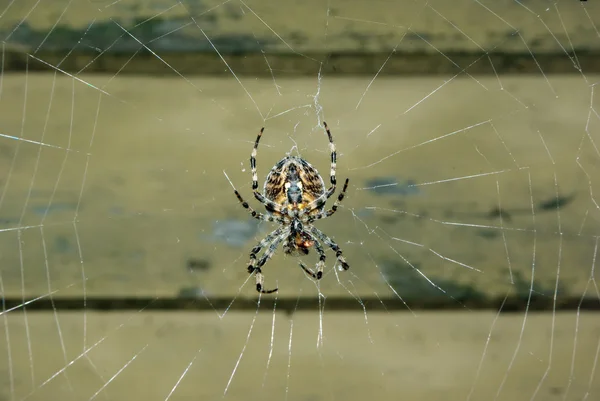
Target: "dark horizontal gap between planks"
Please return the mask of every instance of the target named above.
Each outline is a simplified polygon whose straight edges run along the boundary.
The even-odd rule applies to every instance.
[[[320,73],[330,76],[343,75],[456,75],[463,71],[477,75],[514,74],[537,74],[580,73],[579,68],[585,73],[600,73],[600,51],[575,50],[576,60],[571,54],[547,52],[534,53],[535,58],[528,52],[487,52],[448,51],[443,54],[428,52],[396,52],[390,56],[390,52],[349,52],[311,53],[304,56],[293,53],[276,52],[266,55],[269,65],[265,61],[265,54],[255,52],[222,54],[228,65],[238,75],[262,76],[266,77],[315,76]],[[199,75],[230,76],[231,71],[216,52],[158,52],[163,61],[148,51],[142,50],[132,58],[132,52],[108,52],[101,55],[88,51],[74,51],[70,53],[62,51],[40,51],[31,56],[25,51],[7,50],[4,55],[4,71],[54,71],[59,64],[60,70],[70,74],[89,73],[104,73],[124,75],[179,76],[173,69],[185,76]]]
[[[118,298],[104,297],[70,298],[52,298],[47,297],[29,301],[16,298],[2,298],[0,303],[3,311],[13,311],[25,308],[29,311],[76,311],[80,310],[105,311],[203,311],[215,310],[256,311],[258,298],[242,297],[185,298],[151,297],[122,297]],[[429,300],[402,300],[395,298],[359,297],[365,309],[370,312],[422,310],[489,310],[506,312],[533,311],[570,311],[577,310],[600,311],[600,298],[591,298],[569,297],[557,299],[555,307],[553,298],[534,296],[530,299],[522,297],[513,297],[493,299],[448,299],[437,298]],[[267,311],[278,310],[291,314],[295,312],[319,310],[320,305],[329,311],[362,311],[363,307],[356,299],[348,297],[328,297],[320,300],[316,297],[295,297],[277,298],[272,295],[263,295],[260,300],[260,310]]]

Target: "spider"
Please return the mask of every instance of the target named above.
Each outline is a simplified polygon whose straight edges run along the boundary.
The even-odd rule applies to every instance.
[[[340,249],[335,242],[313,225],[316,220],[333,216],[344,197],[350,180],[346,179],[343,188],[330,210],[325,210],[326,201],[333,195],[336,189],[336,151],[332,136],[327,124],[323,122],[328,137],[331,157],[330,188],[326,190],[323,179],[315,168],[301,157],[288,155],[275,164],[267,176],[262,194],[258,190],[258,179],[256,169],[256,158],[259,142],[264,130],[264,126],[257,135],[250,159],[252,178],[252,186],[254,197],[265,206],[267,213],[263,214],[256,211],[246,202],[234,187],[234,192],[240,203],[255,219],[272,222],[276,222],[280,225],[250,250],[248,272],[255,274],[257,291],[264,294],[276,292],[277,288],[270,290],[264,289],[264,277],[261,269],[272,256],[279,245],[283,242],[283,253],[294,256],[308,255],[310,248],[314,246],[319,256],[315,272],[309,269],[301,261],[299,264],[306,274],[317,280],[322,278],[326,257],[321,241],[334,251],[337,259],[344,270],[350,269]],[[266,248],[261,258],[257,260],[257,255],[263,248]]]

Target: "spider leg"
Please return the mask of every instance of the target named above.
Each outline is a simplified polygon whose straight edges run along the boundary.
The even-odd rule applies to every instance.
[[[261,138],[264,131],[264,126],[259,132],[256,139],[251,155],[250,160],[251,171],[252,177],[252,187],[254,195],[257,200],[263,204],[268,208],[276,212],[283,214],[287,214],[287,211],[283,209],[280,205],[268,199],[258,191],[258,179],[256,165],[256,161],[257,151],[259,144]]]
[[[304,270],[305,273],[309,275],[313,278],[319,280],[322,278],[326,257],[324,250],[322,246],[318,240],[311,234],[305,231],[305,234],[308,234],[315,243],[316,250],[319,254],[319,260],[316,265],[316,273],[311,270],[305,266],[302,262],[299,262],[300,267]]]
[[[255,192],[258,188],[258,180],[256,168],[256,159],[257,151],[259,143],[260,140],[264,130],[264,126],[258,134],[251,154],[250,161],[252,177],[252,188]]]
[[[250,264],[248,267],[248,273],[255,273],[256,279],[256,288],[258,292],[265,293],[272,293],[277,291],[277,288],[270,290],[266,290],[263,288],[264,282],[264,277],[262,273],[261,267],[270,259],[281,242],[285,239],[288,234],[286,230],[284,230],[273,240],[272,240],[269,246],[261,258],[256,265]]]
[[[340,263],[344,270],[348,270],[350,266],[348,264],[343,256],[343,252],[335,242],[326,235],[320,231],[320,230],[313,226],[311,226],[310,231],[316,237],[321,240],[331,248],[336,254],[337,259]]]
[[[273,293],[278,291],[278,288],[270,289],[272,290],[267,290],[263,288],[264,284],[264,274],[263,276],[262,271],[260,268],[256,268],[255,271],[256,283],[256,287],[257,291],[264,294],[268,294]]]
[[[339,194],[337,199],[332,206],[332,208],[328,210],[322,210],[317,214],[308,217],[307,222],[310,223],[320,219],[329,217],[335,213],[345,196],[349,182],[349,179],[346,179],[345,183],[342,190]]]
[[[272,241],[272,242],[258,262],[256,268],[261,268],[273,255],[276,249],[285,238],[287,237],[288,233],[286,232],[282,232],[276,239]]]
[[[333,140],[332,135],[326,123],[327,122],[323,122],[324,127],[327,133],[329,141],[329,146],[331,158],[331,162],[330,177],[331,187],[327,191],[307,205],[305,209],[300,212],[300,216],[317,208],[319,208],[326,203],[327,199],[329,199],[334,193],[336,189],[336,167],[337,155],[335,145]]]
[[[330,131],[327,126],[326,122],[322,122],[327,133],[329,141],[329,146],[331,157],[331,162],[330,179],[332,186],[328,192],[334,192],[336,183],[336,160],[337,156],[334,142]]]
[[[285,209],[280,205],[271,200],[267,199],[264,195],[257,191],[254,191],[254,195],[257,200],[263,204],[269,209],[275,212],[282,214],[287,214],[287,210]]]
[[[247,209],[254,218],[265,221],[282,223],[285,221],[282,215],[277,217],[272,215],[266,215],[255,211],[242,197],[238,191],[234,189],[234,192],[239,201],[245,209]]]
[[[254,271],[256,264],[256,256],[260,251],[262,249],[268,245],[270,245],[276,237],[280,235],[285,228],[286,227],[280,227],[270,233],[255,246],[250,252],[249,257],[248,272],[251,273]]]
[[[300,217],[307,213],[311,213],[310,212],[323,206],[326,202],[333,194],[335,190],[335,186],[332,186],[328,191],[324,193],[320,196],[307,205],[304,209],[299,212]]]

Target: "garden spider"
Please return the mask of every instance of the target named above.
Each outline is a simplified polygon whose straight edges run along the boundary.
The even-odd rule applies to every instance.
[[[263,214],[255,211],[241,196],[234,187],[235,194],[242,205],[255,219],[279,223],[279,227],[270,233],[251,250],[248,270],[250,274],[255,273],[257,291],[261,293],[275,293],[278,289],[264,290],[264,278],[261,268],[272,256],[279,245],[283,242],[284,253],[295,256],[308,255],[310,247],[314,246],[319,254],[319,260],[316,265],[316,273],[310,270],[300,261],[300,266],[308,275],[317,280],[322,278],[326,257],[321,241],[334,251],[339,262],[345,271],[350,267],[342,255],[342,251],[336,243],[312,224],[317,220],[329,217],[334,214],[344,197],[348,186],[349,179],[347,179],[337,199],[330,210],[324,209],[327,200],[334,194],[336,187],[336,151],[332,136],[327,124],[322,122],[328,135],[331,158],[330,178],[331,186],[326,192],[324,182],[317,170],[301,157],[288,155],[275,164],[267,176],[262,195],[258,190],[258,179],[256,169],[256,160],[257,150],[264,128],[260,130],[255,142],[250,159],[253,192],[256,199],[265,205],[267,213]],[[263,248],[267,248],[258,262],[257,255]]]

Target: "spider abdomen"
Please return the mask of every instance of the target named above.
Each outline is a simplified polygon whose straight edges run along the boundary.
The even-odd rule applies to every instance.
[[[296,180],[286,182],[284,186],[287,190],[287,198],[290,205],[297,206],[298,204],[302,204],[302,197],[303,193],[302,188],[302,183]]]
[[[302,208],[321,196],[325,193],[325,187],[324,182],[316,169],[309,163],[300,157],[294,156],[287,156],[275,164],[267,176],[264,187],[264,194],[266,198],[286,208]]]

